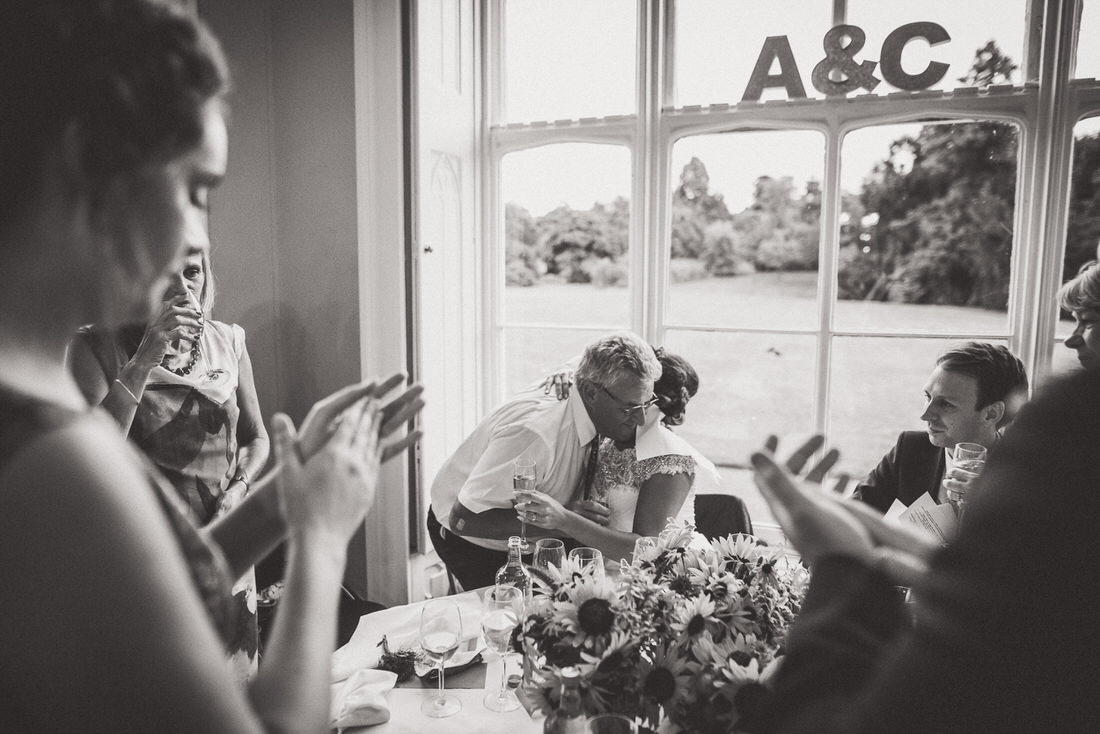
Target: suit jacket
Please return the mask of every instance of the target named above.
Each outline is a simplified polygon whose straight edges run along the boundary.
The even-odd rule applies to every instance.
[[[905,431],[900,434],[894,447],[883,458],[878,465],[856,488],[854,496],[884,513],[888,510],[895,498],[901,500],[907,506],[927,491],[934,499],[944,474],[946,463],[944,449],[933,445],[924,431]]]

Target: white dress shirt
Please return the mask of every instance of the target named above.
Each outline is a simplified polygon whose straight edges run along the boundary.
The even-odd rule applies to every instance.
[[[567,506],[572,501],[583,477],[591,442],[597,433],[577,390],[572,390],[564,402],[539,390],[528,390],[488,414],[443,465],[432,484],[431,503],[434,514],[442,526],[450,530],[450,513],[457,500],[475,514],[491,509],[512,507],[512,462],[519,457],[533,458],[536,463],[536,488]],[[486,548],[506,550],[507,540],[462,536],[465,540]]]

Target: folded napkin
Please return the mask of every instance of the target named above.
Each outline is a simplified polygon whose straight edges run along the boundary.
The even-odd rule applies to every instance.
[[[418,648],[420,618],[424,601],[373,612],[363,616],[348,643],[335,651],[332,657],[332,683],[344,680],[361,668],[377,668],[382,652],[380,642],[385,634],[391,652],[406,648]],[[451,597],[459,606],[463,630],[462,642],[467,642],[480,637],[481,598],[476,592],[468,592]],[[459,652],[448,665],[458,663]],[[463,651],[467,647],[459,645]]]
[[[397,677],[395,673],[380,670],[360,669],[344,681],[332,686],[330,717],[330,725],[332,729],[341,730],[345,728],[366,726],[387,722],[390,718],[390,711],[384,693],[394,687]]]

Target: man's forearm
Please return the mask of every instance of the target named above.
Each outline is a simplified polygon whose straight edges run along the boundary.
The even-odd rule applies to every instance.
[[[474,513],[457,501],[450,515],[450,528],[456,535],[490,539],[505,540],[510,536],[522,534],[520,524],[514,508],[494,508],[478,513]],[[566,537],[561,532],[527,525],[527,538],[552,537]]]

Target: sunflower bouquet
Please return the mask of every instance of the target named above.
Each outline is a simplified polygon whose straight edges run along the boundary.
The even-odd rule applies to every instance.
[[[692,541],[694,533],[690,525],[670,524],[646,558],[623,563],[619,579],[611,579],[567,559],[560,568],[552,568],[546,578],[536,578],[536,589],[519,634],[527,672],[526,693],[547,712],[557,705],[563,667],[575,666],[581,671],[581,697],[587,714],[609,711],[626,714],[661,732],[729,732],[740,722],[747,723],[765,691],[763,686],[781,656],[786,632],[799,611],[808,581],[808,572],[798,561],[789,561],[781,551],[747,535],[734,535],[705,544]]]

